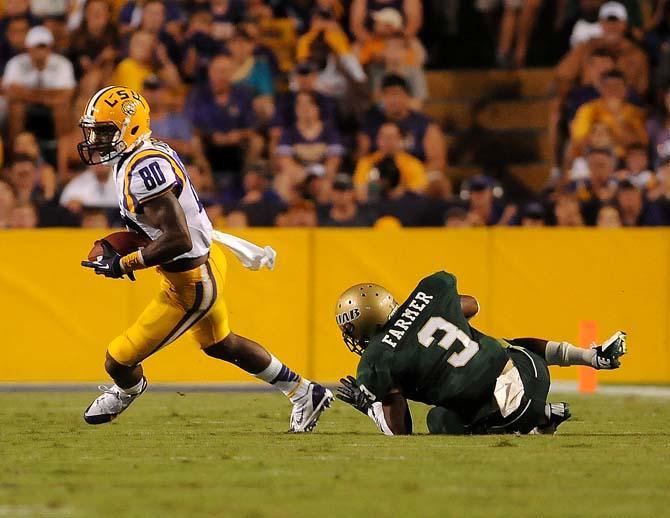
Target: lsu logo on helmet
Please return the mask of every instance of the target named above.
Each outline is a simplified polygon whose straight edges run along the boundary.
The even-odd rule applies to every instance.
[[[150,109],[146,100],[138,93],[128,88],[117,86],[111,86],[99,90],[89,101],[79,123],[84,135],[84,139],[77,147],[82,161],[90,165],[108,162],[133,148],[135,144],[148,138],[151,134],[150,125]]]
[[[137,110],[137,106],[135,102],[136,101],[132,101],[128,100],[122,103],[122,110],[126,115],[131,116],[135,114]]]

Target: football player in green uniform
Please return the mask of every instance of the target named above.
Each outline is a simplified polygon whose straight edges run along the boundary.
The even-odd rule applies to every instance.
[[[533,338],[519,338],[508,341],[487,336],[469,325],[469,321],[480,309],[474,297],[458,295],[455,275],[439,272],[423,279],[403,304],[398,305],[391,294],[381,286],[370,284],[355,285],[344,292],[336,304],[336,320],[349,349],[361,356],[356,378],[349,376],[341,381],[337,396],[372,418],[383,433],[390,435],[412,433],[412,422],[407,399],[434,406],[427,417],[429,431],[433,433],[456,434],[511,433],[554,433],[557,427],[570,417],[568,403],[546,403],[550,382],[547,365],[585,365],[598,369],[617,369],[620,365],[619,358],[626,353],[626,334],[620,331],[601,344],[590,349],[582,349],[565,342],[556,342]]]

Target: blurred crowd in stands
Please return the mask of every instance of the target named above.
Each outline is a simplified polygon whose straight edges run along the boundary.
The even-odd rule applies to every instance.
[[[63,226],[103,227],[119,225],[114,181],[106,165],[83,167],[75,148],[82,135],[77,124],[89,97],[100,88],[115,83],[141,92],[150,103],[153,135],[178,151],[213,223],[219,227],[406,226],[649,226],[670,224],[670,0],[340,0],[0,0],[0,47],[2,151],[0,185],[0,228]],[[553,160],[544,191],[506,197],[505,179],[481,174],[456,182],[450,173],[447,139],[441,122],[422,113],[429,96],[426,67],[468,66],[512,68],[534,65],[555,66],[555,86],[548,126]]]

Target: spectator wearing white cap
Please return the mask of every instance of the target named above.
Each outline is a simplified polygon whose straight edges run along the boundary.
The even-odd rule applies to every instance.
[[[391,8],[402,16],[404,23],[403,34],[410,39],[416,37],[423,22],[423,9],[421,0],[353,0],[351,4],[350,17],[350,29],[359,43],[363,44],[372,37],[372,30],[376,14],[381,11]]]
[[[611,1],[603,4],[599,12],[599,22],[602,29],[602,36],[577,45],[565,56],[557,66],[556,72],[559,100],[563,100],[573,86],[581,83],[584,66],[592,53],[598,49],[606,49],[613,55],[617,69],[622,71],[628,83],[637,94],[644,95],[649,87],[649,66],[647,56],[639,47],[626,37],[626,32],[628,28],[628,15],[625,6],[618,2]]]
[[[364,43],[356,42],[355,47],[360,63],[364,66],[374,63],[381,63],[384,59],[384,55],[388,41],[392,38],[401,38],[405,40],[408,50],[408,60],[412,66],[416,66],[420,67],[424,64],[426,56],[425,50],[417,37],[408,37],[404,31],[404,21],[402,16],[399,11],[390,7],[387,7],[372,14],[373,24],[373,30],[369,38]]]
[[[28,31],[25,41],[26,52],[13,57],[7,64],[3,78],[2,85],[9,102],[8,136],[10,144],[18,133],[24,129],[27,118],[43,116],[47,111],[52,117],[55,136],[59,137],[68,131],[70,120],[69,104],[76,85],[72,64],[67,58],[52,51],[54,39],[50,31],[44,26],[36,26]]]

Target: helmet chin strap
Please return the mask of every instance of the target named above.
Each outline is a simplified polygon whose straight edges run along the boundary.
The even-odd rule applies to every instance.
[[[119,151],[117,157],[120,157],[120,155],[134,151],[136,149],[149,139],[151,135],[151,130],[138,137],[132,145],[123,149]],[[125,119],[120,132],[119,140],[120,140],[119,144],[125,144],[124,137],[126,131],[127,131],[131,121],[130,116],[127,116]]]
[[[120,150],[115,150],[113,151],[114,155],[112,157],[111,153],[107,155],[100,154],[100,156],[103,161],[102,163],[109,165],[115,165],[120,159],[123,153],[123,150],[119,151]],[[123,142],[119,143],[123,145]],[[110,157],[111,156],[111,158],[107,158]]]

